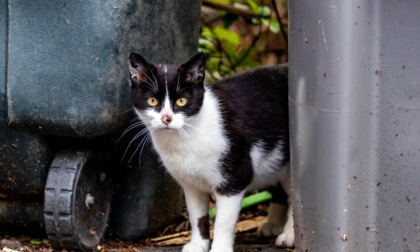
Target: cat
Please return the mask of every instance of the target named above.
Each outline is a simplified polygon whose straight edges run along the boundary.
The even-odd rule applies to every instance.
[[[183,248],[183,252],[195,252],[208,251],[210,244],[208,207],[210,195],[215,197],[217,210],[211,252],[233,251],[235,227],[239,214],[242,200],[246,192],[268,187],[274,187],[273,199],[269,208],[268,222],[261,226],[258,231],[262,235],[279,235],[275,243],[279,246],[293,247],[294,243],[292,208],[287,206],[287,195],[290,191],[289,139],[288,120],[288,70],[286,65],[256,68],[210,84],[205,84],[205,74],[206,56],[202,53],[197,54],[187,62],[178,66],[162,64],[156,65],[148,62],[140,55],[132,53],[129,57],[131,88],[130,94],[132,104],[136,113],[146,128],[155,149],[167,170],[183,188],[191,227],[191,240]]]

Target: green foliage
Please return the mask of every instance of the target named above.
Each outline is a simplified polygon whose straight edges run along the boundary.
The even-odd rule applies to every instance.
[[[274,14],[273,7],[268,5],[263,5],[261,0],[212,0],[211,3],[217,3],[217,7],[209,6],[217,11],[218,18],[216,22],[208,22],[207,24],[203,18],[199,43],[199,51],[206,53],[208,57],[207,69],[211,79],[217,79],[241,70],[252,68],[262,64],[258,55],[264,52],[265,46],[256,46],[261,38],[267,38],[263,34],[272,33],[279,34],[281,30],[279,21]],[[242,26],[247,26],[248,33],[241,32]]]

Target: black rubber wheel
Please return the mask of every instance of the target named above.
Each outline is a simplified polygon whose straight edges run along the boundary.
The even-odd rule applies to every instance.
[[[61,249],[81,251],[92,251],[99,243],[105,231],[110,213],[111,187],[106,169],[95,163],[93,159],[93,154],[89,151],[73,151],[69,150],[59,152],[55,157],[49,170],[46,185],[44,199],[44,217],[45,227],[50,243],[54,249]]]

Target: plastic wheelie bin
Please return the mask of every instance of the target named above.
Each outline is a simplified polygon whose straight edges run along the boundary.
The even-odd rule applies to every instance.
[[[142,156],[143,161],[128,165],[117,162],[122,158],[115,149],[114,140],[130,122],[130,110],[127,58],[132,51],[140,53],[149,59],[161,63],[178,63],[186,60],[197,51],[201,1],[142,1],[138,0],[48,1],[0,0],[0,230],[24,232],[44,230],[54,248],[61,249],[89,251],[95,247],[104,234],[110,214],[113,233],[123,239],[134,239],[149,233],[181,213],[181,205],[175,201],[181,198],[179,189],[174,182],[158,173],[161,166],[149,149]],[[168,203],[173,204],[173,208],[162,207]],[[111,200],[117,204],[111,208]]]

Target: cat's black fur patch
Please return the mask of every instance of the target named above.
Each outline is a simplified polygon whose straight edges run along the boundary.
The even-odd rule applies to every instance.
[[[200,234],[203,239],[210,239],[210,226],[209,215],[205,215],[207,216],[204,216],[199,219],[198,220],[198,227]]]
[[[276,203],[282,205],[287,205],[288,203],[288,198],[289,198],[282,185],[279,183],[278,185],[272,188],[269,188],[269,190],[272,194],[272,197],[271,202]]]
[[[272,66],[256,69],[225,79],[215,83],[210,86],[213,91],[219,99],[222,109],[223,122],[229,139],[232,139],[232,145],[228,153],[226,153],[222,169],[228,179],[225,184],[217,189],[219,193],[226,194],[235,194],[243,191],[250,182],[252,178],[252,171],[251,160],[249,155],[252,145],[262,141],[264,144],[264,149],[270,151],[274,149],[280,140],[283,142],[282,151],[284,154],[282,165],[289,163],[288,96],[288,90],[287,67]],[[277,101],[274,105],[273,100]]]

